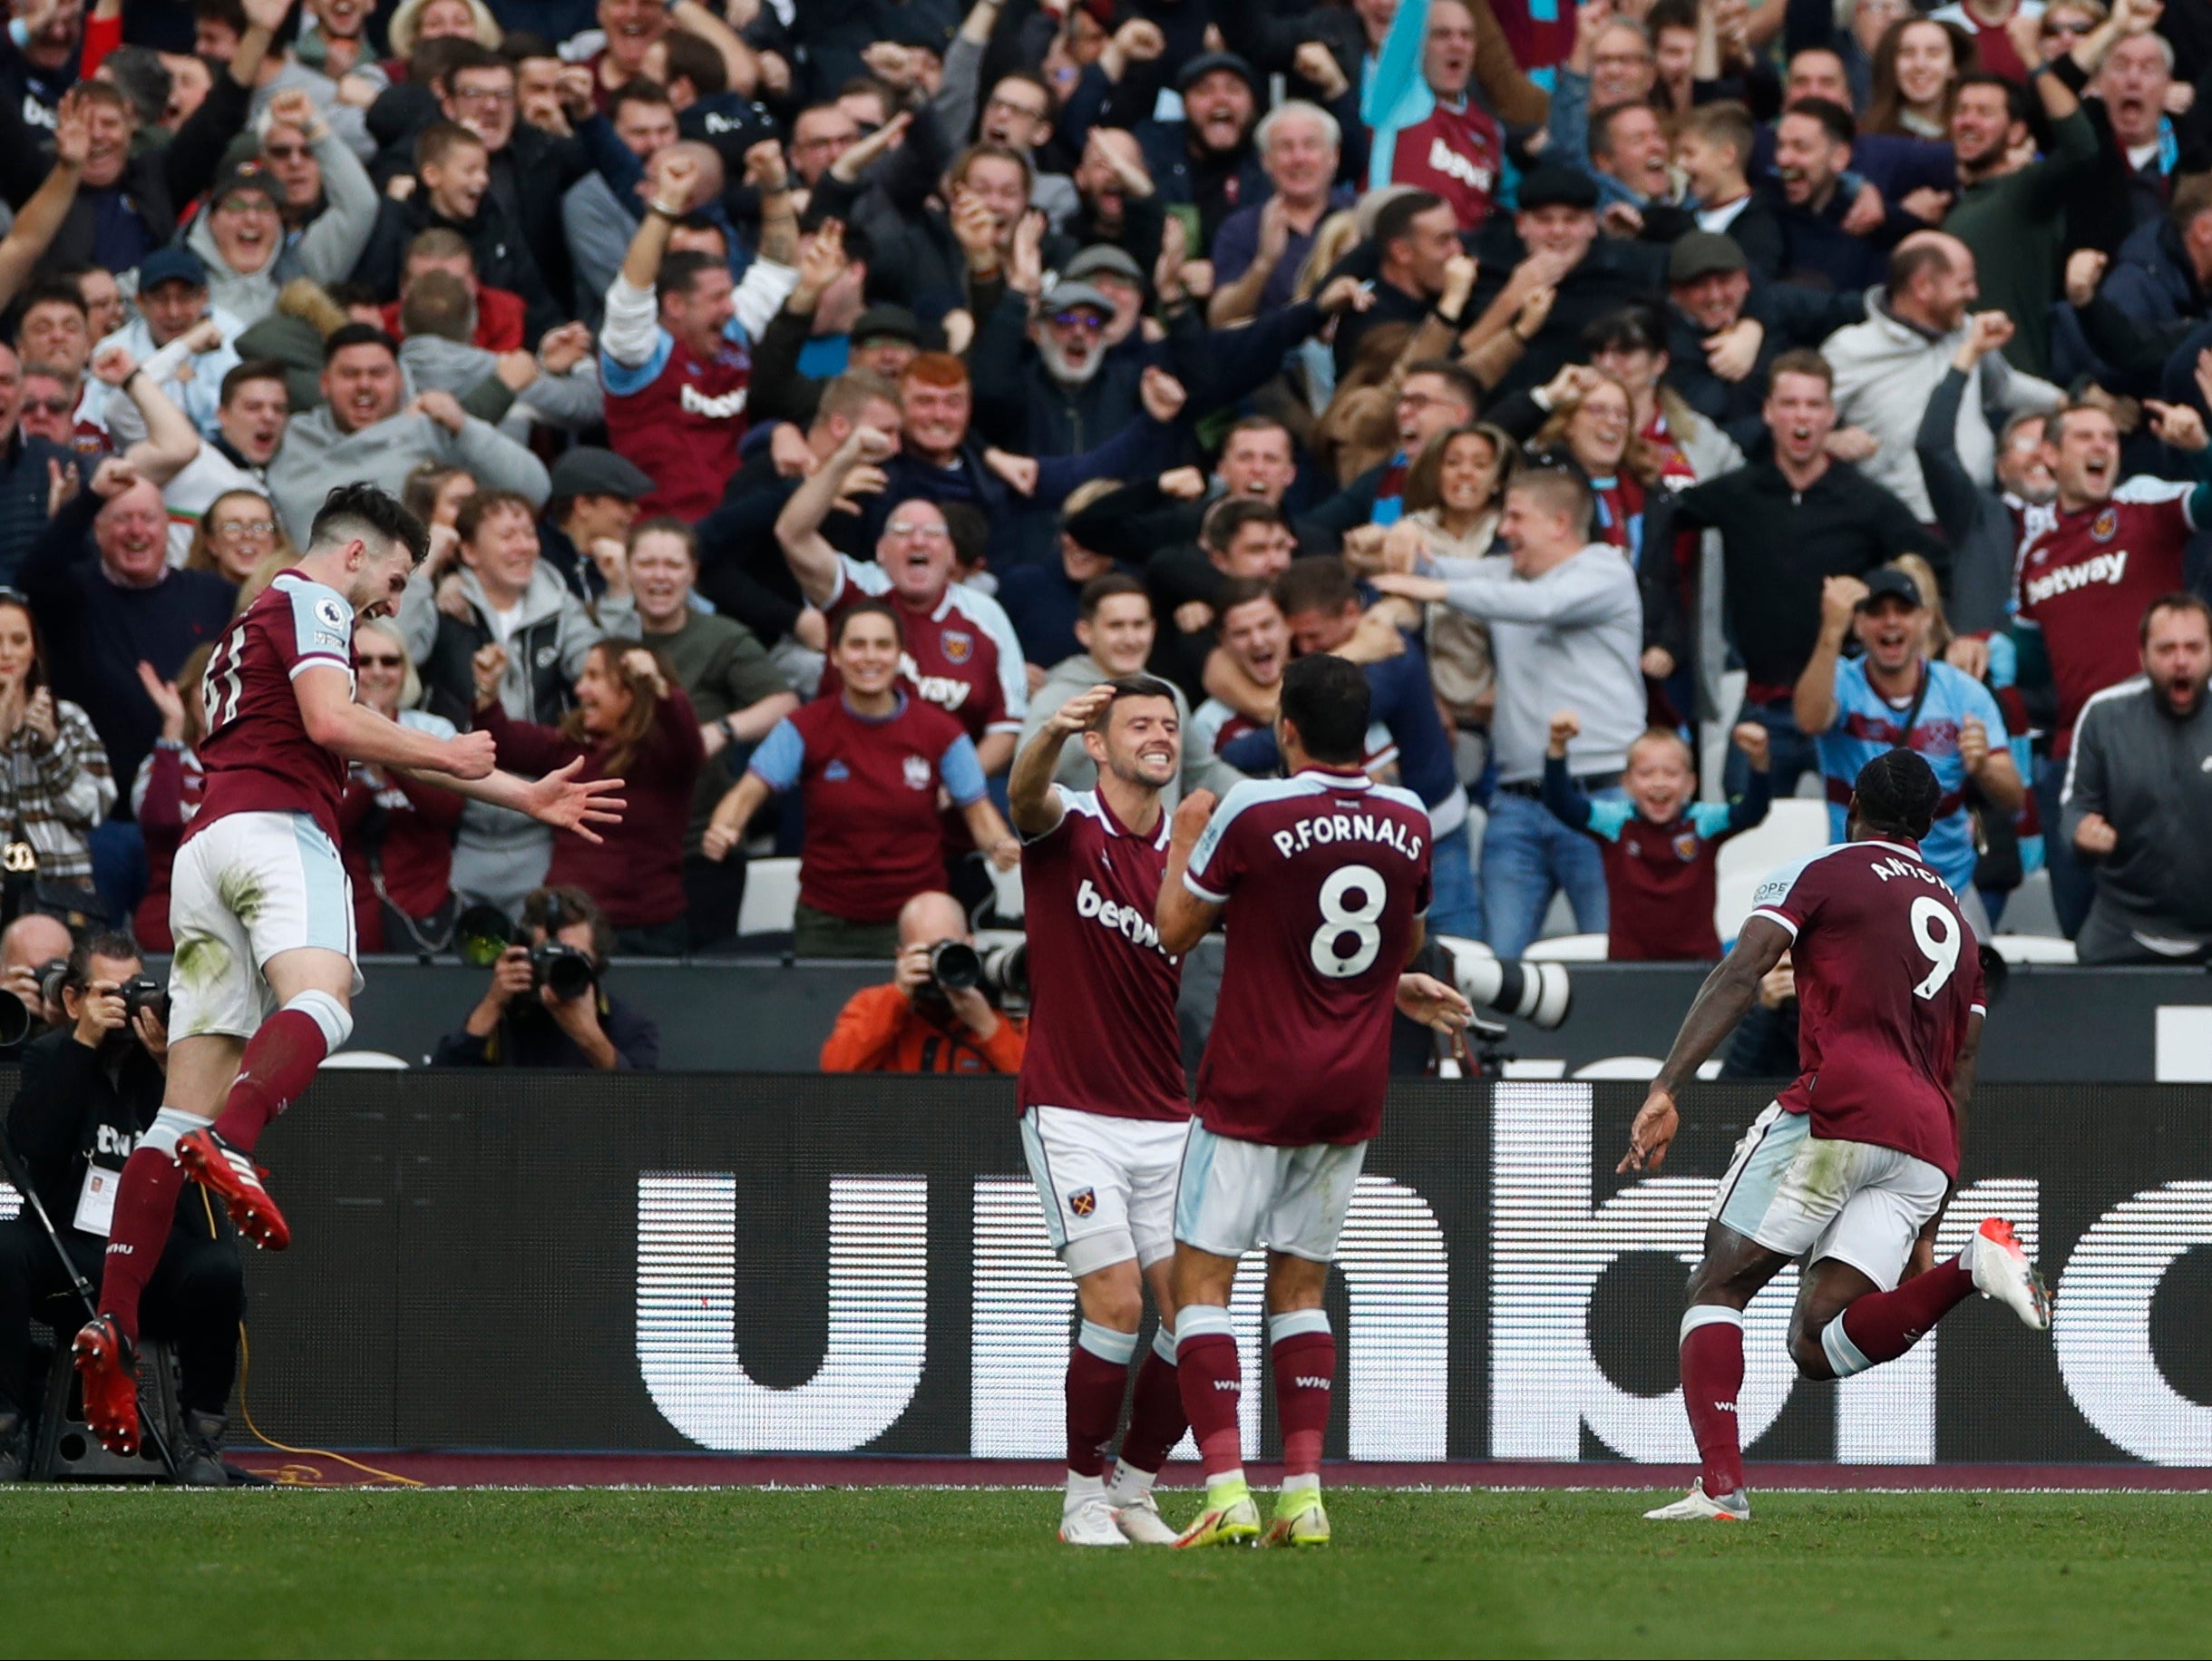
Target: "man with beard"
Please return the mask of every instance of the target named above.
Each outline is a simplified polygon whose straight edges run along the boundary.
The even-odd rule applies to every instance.
[[[1779,276],[1784,282],[1841,291],[1861,290],[1883,280],[1883,253],[1901,237],[1925,223],[1899,208],[1890,207],[1881,226],[1862,236],[1847,228],[1854,194],[1842,188],[1842,176],[1854,167],[1855,124],[1849,110],[1826,98],[1808,97],[1795,101],[1775,126],[1773,163],[1776,181],[1769,199],[1783,236],[1784,251]]]
[[[1961,77],[1951,118],[1951,136],[1962,192],[1942,228],[1969,247],[1991,287],[1983,298],[2016,320],[2017,331],[2005,354],[2013,366],[2040,376],[2050,374],[2048,311],[2055,296],[2065,231],[2064,202],[2071,185],[2093,165],[2097,153],[2096,135],[2074,93],[2045,66],[2032,77],[2052,134],[2049,152],[2032,161],[2026,96],[2017,85],[1992,73],[1975,73]]]
[[[1229,53],[1201,53],[1184,64],[1175,82],[1183,100],[1183,122],[1145,121],[1135,128],[1150,177],[1164,203],[1194,205],[1199,221],[1198,249],[1211,249],[1222,223],[1242,204],[1262,200],[1269,188],[1252,142],[1261,96],[1257,74],[1245,61]]]
[[[2077,945],[2082,963],[2203,962],[2212,941],[2212,871],[2203,828],[2212,812],[2212,717],[2207,714],[2207,685],[2212,675],[2212,609],[2194,594],[2175,593],[2152,602],[2140,624],[2142,677],[2097,694],[2081,713],[2063,796],[2065,840],[2096,868],[2095,899]]]
[[[2020,547],[2014,635],[2021,651],[2021,683],[2032,687],[2048,679],[2057,691],[2051,757],[2036,767],[2035,788],[2043,824],[2058,824],[2062,775],[2077,721],[2091,697],[2135,673],[2140,641],[2131,640],[2127,619],[2159,596],[2183,587],[2185,550],[2192,534],[2212,522],[2212,484],[2189,484],[2141,476],[2119,483],[2120,440],[2113,417],[2102,407],[2077,405],[2057,412],[2046,421],[2044,452],[2057,486],[2052,515],[2031,532]],[[2064,933],[2078,933],[2090,906],[2088,874],[2075,859],[2070,836],[2049,838],[2053,905]],[[2208,460],[2204,420],[2192,407],[2152,402],[2151,431],[2163,442],[2193,453],[2200,470]]]
[[[1504,170],[1504,135],[1493,116],[1468,94],[1478,47],[1476,17],[1467,0],[1432,0],[1423,19],[1408,16],[1389,38],[1398,40],[1401,29],[1422,28],[1418,77],[1407,77],[1388,44],[1364,112],[1376,132],[1367,170],[1370,187],[1405,183],[1437,195],[1451,208],[1457,230],[1470,233],[1479,230],[1491,215]],[[1583,149],[1580,134],[1564,153],[1580,159]],[[1555,97],[1552,108],[1555,115],[1562,101]]]
[[[1994,811],[2010,814],[2022,805],[2026,789],[2009,750],[2007,728],[1995,698],[1977,679],[1925,653],[1930,612],[1913,577],[1903,570],[1885,567],[1865,579],[1832,577],[1823,585],[1821,634],[1795,689],[1794,713],[1799,732],[1814,736],[1829,799],[1831,838],[1842,842],[1851,785],[1866,764],[1889,747],[1913,748],[1931,766],[1943,793],[1921,849],[1926,864],[1952,887],[1976,933],[1986,937],[1988,921],[1975,892],[1976,837],[1965,792],[1971,785]],[[1852,660],[1840,656],[1847,636],[1856,638],[1864,654]]]
[[[979,423],[1006,447],[1030,455],[1068,455],[1096,447],[1137,417],[1142,357],[1135,353],[1108,354],[1103,336],[1116,309],[1111,298],[1092,283],[1063,279],[1046,294],[1023,338],[1016,332],[1028,306],[1019,292],[1009,292],[979,331],[970,362],[975,386]]]
[[[1927,230],[1904,239],[1891,259],[1888,287],[1869,296],[1867,319],[1836,332],[1820,349],[1833,370],[1838,423],[1866,432],[1878,445],[1861,464],[1868,478],[1897,495],[1924,524],[1934,517],[1914,448],[1929,397],[1949,366],[1970,326],[1968,308],[1980,296],[1974,256],[1963,242],[1944,233]],[[2015,369],[2001,355],[1985,357],[1978,366],[1973,395],[1962,408],[1956,438],[1962,462],[1979,483],[1992,477],[1994,445],[1985,410],[2043,414],[2065,402],[2061,388]]]

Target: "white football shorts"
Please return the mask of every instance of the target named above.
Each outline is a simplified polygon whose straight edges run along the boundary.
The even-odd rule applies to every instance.
[[[1809,1115],[1788,1113],[1778,1101],[1768,1108],[1740,1138],[1709,1215],[1755,1243],[1808,1264],[1832,1257],[1858,1268],[1884,1291],[1896,1287],[1918,1233],[1943,1205],[1949,1184],[1940,1168],[1900,1150],[1861,1142],[1813,1137]]]
[[[1192,1119],[1180,1168],[1174,1214],[1174,1238],[1214,1256],[1236,1258],[1258,1246],[1322,1264],[1331,1262],[1364,1161],[1367,1143],[1272,1146],[1216,1135]]]
[[[1172,1255],[1174,1196],[1185,1133],[1185,1122],[1122,1118],[1060,1107],[1035,1106],[1023,1112],[1020,1126],[1025,1155],[1041,1200],[1051,1244],[1073,1276],[1082,1276],[1133,1258],[1144,1268]]]
[[[171,1039],[210,1033],[249,1038],[276,1004],[262,971],[270,959],[287,950],[312,947],[339,953],[356,963],[352,988],[357,995],[363,983],[357,966],[353,893],[338,850],[311,816],[303,813],[258,812],[226,816],[183,843],[171,874],[171,924],[175,944],[171,973]]]

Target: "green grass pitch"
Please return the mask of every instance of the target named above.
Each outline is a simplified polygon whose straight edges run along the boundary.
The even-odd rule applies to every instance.
[[[1056,1543],[1057,1496],[1001,1490],[122,1492],[18,1489],[0,1493],[0,1655],[560,1655],[1699,1656],[2206,1655],[2212,1643],[2212,1495],[1761,1494],[1755,1524],[1675,1528],[1642,1523],[1641,1493],[1339,1491],[1330,1496],[1339,1544],[1326,1551],[1078,1551]],[[1180,1519],[1193,1497],[1180,1492],[1164,1508]]]

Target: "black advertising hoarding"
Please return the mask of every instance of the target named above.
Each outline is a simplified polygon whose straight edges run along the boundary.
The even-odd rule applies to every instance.
[[[264,1144],[297,1243],[283,1257],[250,1259],[253,1413],[283,1441],[324,1446],[901,1453],[1057,1457],[1072,1285],[1049,1255],[1003,1083],[876,1077],[330,1074]],[[1684,1271],[1734,1138],[1768,1099],[1763,1089],[1699,1086],[1667,1168],[1655,1177],[1613,1174],[1642,1086],[1609,1083],[1418,1084],[1398,1088],[1355,1202],[1330,1296],[1342,1365],[1329,1451],[1365,1459],[1691,1459],[1673,1360]],[[2212,1091],[2188,1087],[1990,1086],[1975,1101],[1954,1239],[1988,1210],[2012,1216],[2058,1289],[2056,1331],[2034,1335],[1995,1304],[1969,1303],[1911,1357],[1839,1385],[1797,1381],[1781,1343],[1794,1271],[1751,1306],[1742,1424],[1756,1457],[1802,1460],[2212,1462]],[[1259,1367],[1257,1272],[1248,1269],[1233,1310],[1253,1375]],[[1252,1390],[1248,1441],[1273,1450],[1271,1392]]]

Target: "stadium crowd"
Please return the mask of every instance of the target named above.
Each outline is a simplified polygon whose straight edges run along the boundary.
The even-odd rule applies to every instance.
[[[0,744],[7,758],[7,910],[167,943],[168,865],[196,805],[207,653],[346,480],[404,491],[434,537],[395,617],[358,625],[360,698],[405,722],[490,730],[502,767],[624,777],[631,811],[603,845],[357,768],[345,821],[364,950],[440,951],[469,904],[574,894],[534,926],[593,955],[703,952],[735,937],[748,851],[799,855],[798,951],[914,964],[1018,859],[1004,791],[1017,741],[1096,680],[1149,669],[1181,699],[1184,791],[1273,771],[1276,689],[1291,657],[1329,651],[1362,665],[1374,699],[1369,765],[1419,795],[1436,836],[1434,929],[1518,954],[1559,894],[1617,958],[1711,959],[1714,851],[1795,792],[1842,802],[1865,759],[1897,743],[1927,756],[1947,792],[1926,852],[1983,923],[2040,866],[2085,962],[2203,961],[2211,943],[2212,614],[2189,596],[2212,504],[2212,13],[2139,0],[1963,0],[1924,14],[1900,0],[15,0],[0,52]],[[638,1046],[598,1028],[545,1032],[547,1052],[629,1065]],[[1019,1033],[973,1010],[964,1041],[993,1069]],[[840,1064],[908,1047],[887,1007]],[[447,1057],[483,1060],[492,993]],[[527,992],[527,962],[506,960],[496,995]]]

